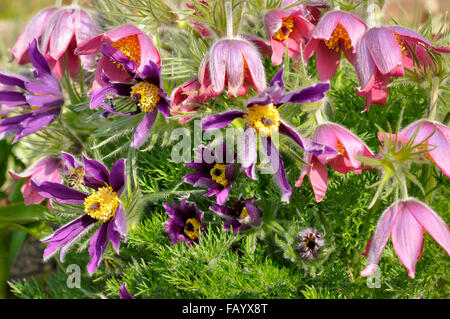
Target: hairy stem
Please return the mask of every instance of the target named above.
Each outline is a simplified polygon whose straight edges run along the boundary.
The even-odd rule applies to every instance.
[[[436,115],[437,109],[437,103],[439,91],[440,82],[439,77],[434,77],[432,80],[431,92],[430,103],[429,120],[434,121]]]

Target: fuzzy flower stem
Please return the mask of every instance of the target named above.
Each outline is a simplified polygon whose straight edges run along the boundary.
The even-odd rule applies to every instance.
[[[378,7],[374,4],[374,0],[370,0],[368,1],[367,12],[367,25],[368,29],[372,28],[372,27],[376,26],[376,16],[375,9]]]
[[[408,198],[408,193],[406,181],[405,177],[402,173],[399,177],[400,188],[402,199],[406,201]]]
[[[434,77],[432,80],[431,92],[430,105],[429,120],[434,122],[436,114],[437,110],[437,103],[439,92],[439,88],[440,84],[439,77]]]
[[[322,112],[322,108],[321,107],[317,109],[314,115],[315,115],[315,118],[318,125],[320,125],[326,123],[327,121],[328,120],[324,119],[324,116]]]
[[[231,39],[232,37],[233,39],[233,20],[232,3],[229,1],[225,3],[226,20],[227,28],[227,38]]]

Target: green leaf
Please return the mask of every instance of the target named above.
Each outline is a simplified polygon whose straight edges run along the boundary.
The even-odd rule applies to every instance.
[[[5,206],[0,208],[0,225],[3,223],[14,223],[23,224],[27,223],[41,220],[43,216],[46,209],[44,206],[39,205],[35,205],[15,204]]]

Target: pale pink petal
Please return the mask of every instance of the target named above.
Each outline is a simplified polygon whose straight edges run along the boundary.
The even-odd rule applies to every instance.
[[[121,38],[128,37],[128,36],[142,34],[142,31],[136,27],[130,24],[126,24],[105,32],[105,36],[109,38],[110,40],[114,42],[120,40]]]
[[[422,253],[423,245],[423,232],[422,227],[413,216],[406,208],[408,202],[402,204],[402,209],[399,210],[397,219],[392,229],[392,241],[394,249],[401,262],[405,266],[408,271],[408,275],[413,279],[415,275],[415,266]]]
[[[149,64],[149,61],[151,61],[159,66],[161,66],[161,60],[160,55],[158,51],[154,45],[152,41],[147,35],[143,34],[139,34],[138,37],[139,42],[140,46],[141,58],[141,64],[139,68],[139,72],[140,71],[142,70],[144,66]]]
[[[60,17],[54,29],[54,31],[50,39],[49,54],[53,59],[58,60],[66,51],[74,35],[75,30],[74,29],[73,20],[70,12],[64,12]]]
[[[382,74],[389,74],[391,70],[398,66],[402,66],[402,53],[399,44],[392,31],[386,28],[382,27],[377,27],[369,30],[365,33],[364,37],[372,58],[378,69]]]
[[[222,92],[224,88],[225,84],[226,69],[227,65],[229,50],[229,40],[224,40],[216,43],[211,50],[211,53],[209,66],[211,81],[213,85],[215,92]]]
[[[255,86],[256,91],[261,92],[267,87],[266,83],[266,79],[264,67],[262,64],[260,56],[257,49],[253,47],[250,43],[244,42],[245,44],[241,48],[242,55],[246,62],[248,67],[248,71],[250,75],[252,84]]]
[[[316,201],[319,202],[322,200],[325,195],[327,188],[327,181],[328,175],[327,166],[322,164],[313,156],[311,163],[309,174],[310,181],[314,192]]]

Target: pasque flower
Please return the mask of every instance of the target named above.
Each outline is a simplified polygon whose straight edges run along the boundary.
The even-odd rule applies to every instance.
[[[301,260],[306,261],[310,261],[318,258],[319,254],[322,250],[325,244],[325,242],[323,234],[314,229],[310,228],[307,228],[300,231],[297,235],[297,243],[294,248],[295,251],[298,255]]]
[[[400,141],[408,141],[414,137],[414,143],[416,144],[426,140],[425,142],[429,146],[421,146],[431,150],[424,155],[436,164],[446,177],[450,179],[450,129],[446,126],[438,122],[423,119],[413,122],[398,132]]]
[[[134,299],[134,298],[129,292],[126,287],[126,283],[124,283],[120,286],[119,291],[119,298],[122,299]]]
[[[41,51],[50,65],[55,75],[59,78],[63,76],[65,68],[66,60],[68,65],[67,70],[71,76],[75,76],[78,72],[81,59],[81,66],[87,70],[92,70],[94,66],[95,60],[94,56],[79,58],[73,53],[78,44],[95,36],[98,32],[99,27],[95,21],[86,11],[75,5],[58,8],[49,8],[42,11],[36,15],[21,35],[12,50],[13,56],[22,64],[28,62],[29,58],[26,54],[28,46],[32,40],[37,39],[39,40]]]
[[[54,75],[44,57],[39,51],[37,47],[37,40],[33,40],[30,44],[29,49],[29,56],[35,69],[34,76],[35,80],[30,79],[0,70],[0,83],[10,86],[15,86],[21,90],[8,90],[0,91],[0,103],[13,108],[25,107],[32,108],[30,112],[0,120],[0,139],[2,139],[15,134],[14,143],[20,139],[35,132],[52,123],[59,114],[64,103],[64,99],[58,79]]]
[[[112,46],[126,56],[129,60],[134,62],[138,72],[142,73],[150,61],[161,67],[161,58],[151,39],[134,25],[126,24],[113,29],[92,38],[79,44],[76,50],[76,55],[94,55],[102,52],[103,45]],[[108,56],[103,55],[99,60],[93,84],[93,91],[95,92],[108,84],[103,81],[103,73],[112,81],[127,83],[133,81],[133,76],[115,60]]]
[[[227,230],[232,227],[235,236],[238,232],[244,232],[254,228],[259,228],[262,224],[262,218],[263,212],[256,206],[252,202],[258,198],[250,198],[246,199],[241,195],[239,199],[235,203],[232,207],[221,205],[214,205],[209,208],[227,221],[224,222],[223,230]]]
[[[194,243],[198,243],[199,233],[204,230],[205,227],[202,220],[203,212],[199,211],[195,204],[188,202],[182,199],[179,207],[174,201],[171,206],[163,202],[163,206],[167,214],[170,218],[165,224],[166,231],[171,239],[172,246],[178,242],[185,242],[191,245]]]
[[[200,94],[206,94],[210,96],[217,96],[227,87],[227,92],[229,97],[235,97],[245,95],[248,91],[248,84],[259,92],[263,91],[266,87],[266,82],[265,73],[258,50],[250,42],[238,37],[217,41],[203,59],[198,72],[198,79],[201,85],[200,90]]]
[[[393,204],[381,215],[374,233],[367,245],[364,253],[368,258],[366,267],[362,270],[361,275],[366,276],[373,274],[376,270],[384,249],[390,237],[392,241],[394,249],[402,264],[406,267],[408,274],[411,278],[415,278],[415,266],[421,255],[423,250],[424,232],[427,231],[446,252],[450,255],[450,232],[448,227],[438,214],[425,204],[413,198],[399,201]]]
[[[31,184],[35,191],[45,198],[51,198],[60,203],[68,203],[83,204],[85,214],[57,230],[50,236],[42,241],[50,243],[44,252],[44,259],[48,258],[60,249],[60,259],[63,260],[65,254],[72,245],[88,230],[95,225],[101,225],[91,238],[88,250],[91,258],[87,266],[88,272],[92,274],[97,269],[109,241],[113,244],[114,248],[118,253],[121,239],[126,242],[127,229],[125,212],[119,198],[126,184],[125,159],[119,159],[113,165],[110,171],[100,162],[83,156],[83,164],[85,173],[83,185],[93,190],[91,194],[70,188],[61,184],[50,182],[38,182],[31,179]],[[71,154],[64,153],[63,157],[66,167],[72,167],[80,165]]]
[[[46,181],[51,182],[58,183],[62,182],[62,164],[60,159],[55,157],[42,157],[31,166],[21,173],[16,173],[11,170],[9,170],[10,175],[15,179],[19,179],[26,178],[21,190],[24,200],[25,205],[38,204],[42,202],[45,198],[35,191],[31,185],[31,178],[35,181],[41,182]]]
[[[251,128],[246,135],[248,142],[245,146],[245,158],[242,165],[249,177],[254,178],[254,170],[256,159],[256,146],[257,142],[256,135],[257,134],[264,138],[265,143],[262,143],[269,158],[272,168],[274,169],[277,182],[282,194],[282,201],[288,202],[291,194],[292,190],[287,180],[283,164],[276,147],[273,143],[271,137],[272,134],[278,132],[289,137],[306,151],[317,156],[323,154],[336,154],[335,150],[324,145],[313,142],[298,133],[281,119],[278,109],[279,106],[288,102],[295,103],[306,103],[320,100],[329,89],[329,83],[321,83],[293,92],[286,94],[283,91],[284,83],[282,79],[284,69],[282,68],[274,77],[271,82],[269,87],[257,96],[250,99],[247,103],[247,111],[234,110],[211,116],[202,121],[202,128],[205,130],[220,129],[226,126],[237,118],[243,118],[247,128]]]
[[[416,46],[420,46],[428,48],[436,52],[449,53],[450,47],[437,47],[433,46],[424,38],[412,30],[398,26],[390,27],[377,27],[369,29],[362,37],[358,45],[355,66],[356,71],[361,87],[357,89],[357,95],[366,97],[366,104],[364,112],[368,110],[373,103],[385,105],[389,90],[388,85],[391,77],[404,76],[404,67],[413,70],[413,56],[411,51]],[[424,63],[425,59],[423,57],[419,62]]]
[[[211,92],[203,92],[201,95],[200,91],[201,85],[197,77],[196,77],[186,82],[174,90],[170,111],[170,115],[177,115],[181,112],[190,112],[199,110],[201,107],[197,104],[203,103],[212,98],[218,95]],[[179,123],[184,123],[192,119],[194,115],[187,114],[189,115],[184,115],[178,118]]]
[[[332,11],[327,13],[322,17],[317,25],[312,32],[311,37],[304,50],[305,59],[309,59],[315,52],[318,75],[321,81],[331,80],[339,65],[342,52],[349,61],[354,64],[356,52],[357,44],[367,28],[364,22],[355,16],[349,13],[341,11]]]
[[[161,68],[150,60],[141,68],[137,68],[136,62],[112,46],[106,44],[103,45],[102,52],[104,56],[122,66],[133,78],[133,82],[114,82],[103,72],[103,82],[106,86],[99,90],[92,93],[90,107],[95,108],[99,106],[114,114],[122,116],[132,116],[141,113],[145,113],[144,117],[136,129],[133,140],[131,144],[132,148],[139,148],[145,141],[150,130],[151,129],[159,111],[168,121],[170,101],[161,87]],[[132,112],[124,113],[118,113],[110,106],[104,103],[106,98],[113,98],[118,95],[130,97],[136,104],[137,110]]]
[[[184,181],[195,186],[201,186],[208,187],[208,192],[203,196],[216,196],[216,200],[219,205],[225,204],[233,182],[236,178],[239,172],[236,162],[236,155],[233,151],[228,149],[224,141],[222,144],[218,146],[218,152],[214,152],[211,146],[209,147],[203,146],[195,152],[200,156],[200,161],[196,160],[185,163],[185,165],[196,170],[196,173],[189,173],[184,177]]]
[[[350,171],[360,174],[363,169],[361,163],[355,156],[373,157],[373,153],[362,140],[345,128],[337,124],[328,122],[317,127],[312,138],[314,142],[322,144],[337,150],[338,154],[325,154],[315,155],[309,152],[305,153],[305,161],[310,164],[304,166],[300,177],[295,186],[300,187],[306,174],[308,175],[315,194],[316,201],[320,202],[325,195],[327,188],[328,173],[327,168],[328,163],[336,171],[345,174]]]
[[[306,17],[307,12],[303,6],[296,6],[283,10],[271,10],[265,15],[264,20],[267,32],[269,36],[272,48],[272,54],[271,59],[273,65],[278,65],[282,63],[283,57],[287,49],[290,57],[296,60],[299,59],[301,50],[304,46],[305,42],[309,40],[314,26]],[[284,6],[291,4],[287,3]]]

